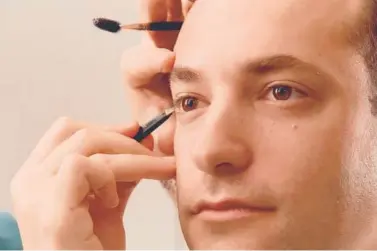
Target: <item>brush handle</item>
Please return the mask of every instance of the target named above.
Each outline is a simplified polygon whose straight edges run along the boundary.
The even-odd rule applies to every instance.
[[[156,31],[171,31],[180,30],[183,24],[183,22],[153,22],[148,24],[147,30]]]
[[[140,127],[138,132],[137,133],[133,138],[135,140],[139,142],[140,142],[148,136],[161,125],[166,121],[169,119],[172,114],[173,113],[167,114],[164,113],[159,115],[150,121],[145,125]]]

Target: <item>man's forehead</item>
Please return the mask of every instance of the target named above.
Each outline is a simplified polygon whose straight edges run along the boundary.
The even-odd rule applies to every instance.
[[[319,24],[330,26],[337,26],[342,25],[345,27],[353,23],[360,14],[361,11],[369,0],[319,0],[315,1],[311,0],[226,0],[197,0],[189,18],[198,18],[197,22],[203,21],[203,19],[226,20],[229,26],[233,25],[232,20],[236,21],[237,17],[243,17],[244,22],[261,19],[261,21],[266,22],[270,20],[278,19],[283,23],[291,23],[292,25],[296,22],[305,22],[315,21]]]
[[[325,11],[326,12],[330,11],[333,15],[342,14],[348,12],[349,14],[356,13],[361,7],[365,5],[369,0],[320,0],[316,1],[310,0],[240,0],[236,1],[230,0],[195,0],[195,9],[199,6],[201,8],[221,10],[221,9],[226,12],[233,9],[241,8],[245,10],[249,7],[254,10],[265,9],[274,9],[284,11],[305,11],[310,10],[310,13],[317,13]],[[225,5],[227,7],[224,10]]]
[[[351,58],[358,55],[356,48],[350,41],[350,30],[355,28],[357,18],[363,9],[361,3],[370,0],[259,0],[197,0],[187,18],[177,41],[175,49],[177,54],[176,65],[181,68],[194,70],[204,76],[208,76],[224,81],[224,79],[242,75],[244,65],[260,65],[258,60],[283,55],[295,58],[326,71],[326,75],[331,76],[338,83],[342,83],[351,77],[344,77],[349,67]]]
[[[323,44],[321,49],[333,47],[338,48],[343,45],[349,46],[349,36],[355,28],[356,21],[362,11],[367,0],[320,0],[316,1],[310,0],[197,0],[186,20],[177,43],[176,50],[179,56],[186,54],[191,57],[191,51],[203,48],[215,50],[222,47],[225,52],[234,53],[230,45],[234,47],[268,49],[262,46],[274,40],[276,45],[270,45],[270,49],[290,43],[305,43],[307,47],[313,44]]]

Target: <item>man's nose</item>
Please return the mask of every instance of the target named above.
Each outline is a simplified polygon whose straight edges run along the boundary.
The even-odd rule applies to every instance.
[[[249,140],[250,140],[251,135],[244,135],[250,132],[250,120],[246,118],[242,111],[236,109],[225,105],[223,108],[210,109],[207,113],[200,130],[198,132],[198,140],[196,145],[193,149],[193,158],[197,167],[204,172],[214,175],[234,175],[244,171],[250,166],[252,158],[252,153]]]

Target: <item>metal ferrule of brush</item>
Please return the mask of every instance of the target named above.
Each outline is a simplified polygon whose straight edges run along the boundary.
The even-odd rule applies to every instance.
[[[151,23],[142,23],[134,24],[122,25],[122,28],[125,29],[146,30],[157,31],[165,31],[180,30],[182,26],[183,23],[181,22],[153,22]]]

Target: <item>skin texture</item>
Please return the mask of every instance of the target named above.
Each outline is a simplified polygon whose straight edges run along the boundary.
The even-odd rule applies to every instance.
[[[140,144],[130,139],[137,131],[137,125],[116,127],[95,125],[61,118],[48,130],[14,178],[12,184],[13,209],[20,229],[24,249],[122,249],[126,247],[125,231],[122,218],[129,196],[140,179],[166,180],[177,176],[167,187],[177,203],[182,229],[190,249],[376,249],[376,160],[376,124],[368,99],[368,74],[362,59],[346,38],[348,29],[361,11],[360,0],[287,0],[283,1],[263,0],[201,0],[194,2],[176,0],[140,0],[142,7],[141,21],[186,20],[181,32],[146,33],[141,44],[126,51],[122,61],[124,82],[135,120],[144,122],[173,104],[172,95],[177,109],[176,116],[171,119],[151,137]],[[244,215],[238,220],[209,220],[194,210],[199,200],[219,201],[225,199],[238,199],[263,209]],[[276,85],[284,86],[283,95],[276,96]],[[176,159],[160,157],[174,155]]]
[[[182,229],[190,249],[319,249],[376,248],[375,234],[376,194],[376,173],[374,156],[376,132],[375,118],[371,114],[368,99],[368,77],[363,60],[346,40],[348,24],[355,20],[361,9],[360,1],[333,0],[329,1],[294,0],[279,1],[265,0],[207,0],[196,2],[192,9],[178,38],[175,48],[176,55],[175,68],[171,75],[172,97],[176,100],[177,108],[174,147],[177,164],[177,201]],[[238,220],[216,222],[207,220],[191,211],[199,200],[217,201],[229,198],[237,198],[272,210],[256,213]],[[277,100],[273,94],[273,87],[279,85],[292,87],[292,95],[286,100]],[[189,95],[188,99],[196,104],[187,108],[181,100],[182,95]]]

